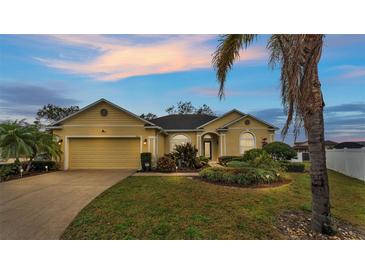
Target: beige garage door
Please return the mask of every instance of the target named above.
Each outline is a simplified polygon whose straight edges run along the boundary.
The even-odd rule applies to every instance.
[[[69,138],[69,169],[113,169],[134,168],[138,168],[140,164],[140,142],[139,138]]]

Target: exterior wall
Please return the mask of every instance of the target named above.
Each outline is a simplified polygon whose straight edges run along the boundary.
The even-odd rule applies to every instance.
[[[77,125],[81,125],[85,126],[90,125],[138,125],[143,126],[145,123],[133,116],[123,112],[119,109],[116,108],[105,102],[100,102],[100,103],[70,118],[61,124],[70,125],[68,126]],[[100,109],[108,109],[108,116],[100,116]]]
[[[262,148],[262,142],[265,137],[268,143],[274,141],[273,134],[274,136],[274,129],[269,128],[268,126],[254,119],[250,118],[243,118],[243,119],[234,123],[228,127],[228,131],[226,133],[226,148],[225,155],[240,155],[239,139],[241,134],[244,132],[249,132],[253,134],[255,138],[255,148]],[[250,124],[246,126],[245,121],[246,119],[250,120]]]
[[[90,126],[88,127],[66,127],[62,129],[54,129],[53,133],[63,140],[61,147],[63,153],[60,160],[60,165],[61,169],[64,169],[65,153],[68,153],[68,151],[65,152],[65,147],[68,146],[68,140],[66,140],[66,137],[79,136],[91,137],[95,138],[102,137],[111,137],[115,136],[124,137],[138,137],[140,140],[141,152],[148,152],[148,143],[144,145],[144,140],[152,136],[155,137],[157,133],[157,129],[146,129],[143,127],[108,127]],[[104,132],[101,131],[104,130]]]
[[[165,153],[169,153],[171,152],[170,147],[170,142],[171,138],[172,138],[176,135],[183,135],[187,136],[190,140],[190,144],[191,143],[197,147],[197,141],[196,132],[191,132],[185,131],[187,132],[182,132],[178,131],[180,132],[169,132],[167,137],[165,139]]]
[[[156,135],[158,134],[158,130],[154,129],[145,129],[143,121],[104,102],[102,102],[94,106],[61,123],[62,129],[53,129],[53,133],[63,140],[61,147],[63,153],[62,154],[60,162],[60,166],[63,170],[65,167],[65,159],[69,152],[67,148],[69,147],[68,138],[73,136],[97,138],[104,137],[135,137],[139,138],[141,152],[153,152],[153,147],[156,146]],[[100,115],[100,110],[104,108],[108,110],[108,115],[104,117]],[[157,147],[155,147],[155,152],[157,152]],[[143,143],[146,139],[146,144]]]

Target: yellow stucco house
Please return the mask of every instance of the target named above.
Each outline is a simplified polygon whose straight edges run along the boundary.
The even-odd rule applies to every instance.
[[[168,115],[149,121],[143,119],[129,111],[104,99],[100,99],[77,112],[53,124],[49,127],[54,134],[58,136],[63,153],[60,165],[62,169],[107,169],[140,168],[140,152],[151,152],[154,164],[159,157],[171,152],[176,144],[189,142],[196,146],[199,155],[203,155],[213,160],[217,160],[219,156],[232,155],[241,155],[249,149],[262,147],[263,142],[269,143],[274,141],[276,127],[251,115],[243,113],[234,109],[218,117],[209,115],[190,114],[186,115]]]

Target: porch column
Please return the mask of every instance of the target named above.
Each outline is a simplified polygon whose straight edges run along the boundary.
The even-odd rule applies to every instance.
[[[199,135],[197,134],[196,146],[198,150],[198,156],[202,156],[201,141],[201,135]]]

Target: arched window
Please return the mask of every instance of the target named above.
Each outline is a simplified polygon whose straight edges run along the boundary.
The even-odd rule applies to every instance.
[[[253,134],[247,132],[240,134],[240,154],[244,154],[247,151],[251,149],[255,148],[256,144],[255,143],[255,138]]]
[[[189,138],[187,136],[180,134],[178,135],[176,135],[171,138],[170,143],[170,151],[173,151],[176,145],[180,145],[185,144],[189,142]]]

